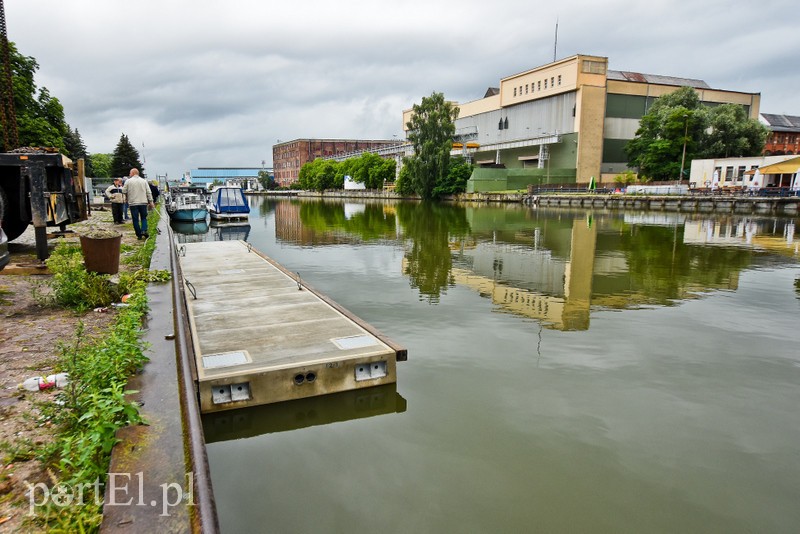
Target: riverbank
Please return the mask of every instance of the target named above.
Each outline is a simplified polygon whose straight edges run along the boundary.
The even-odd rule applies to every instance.
[[[520,192],[483,192],[479,193],[466,193],[445,197],[441,200],[453,202],[502,203],[521,203],[529,206],[598,208],[613,210],[648,210],[674,212],[709,213],[771,214],[792,216],[800,213],[800,197],[771,197],[690,195],[652,195],[630,194],[552,193],[537,195]],[[293,196],[299,198],[381,200],[419,200],[419,198],[406,196],[390,191],[339,190],[326,192],[303,191],[294,192]],[[288,195],[265,192],[261,195],[284,198]]]
[[[31,226],[23,235],[9,244],[11,262],[8,268],[0,272],[0,378],[0,501],[0,532],[30,532],[45,531],[45,527],[31,521],[28,492],[32,484],[41,484],[50,487],[58,483],[57,474],[45,467],[36,454],[52,442],[56,430],[47,414],[48,405],[52,406],[57,392],[52,390],[29,392],[18,388],[19,383],[33,376],[45,376],[57,370],[61,345],[73,342],[82,327],[81,340],[96,339],[108,334],[117,319],[120,308],[102,307],[81,313],[61,307],[45,305],[39,296],[48,293],[52,274],[37,261],[34,232]],[[120,272],[138,268],[135,263],[126,260],[145,243],[137,240],[131,224],[114,225],[110,211],[95,208],[88,220],[69,227],[69,232],[59,236],[50,229],[48,247],[51,253],[58,243],[79,244],[78,232],[90,228],[112,228],[123,233]]]

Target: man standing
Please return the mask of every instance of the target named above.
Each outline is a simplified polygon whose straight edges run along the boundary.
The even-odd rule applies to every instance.
[[[146,180],[139,176],[138,169],[132,168],[128,179],[122,187],[122,192],[126,195],[135,232],[138,239],[149,238],[147,221],[148,207],[153,208],[154,206],[152,194],[149,185]]]
[[[105,191],[106,196],[110,199],[112,211],[113,220],[115,224],[123,224],[123,213],[124,195],[122,192],[122,178],[114,178],[112,185],[108,187]]]

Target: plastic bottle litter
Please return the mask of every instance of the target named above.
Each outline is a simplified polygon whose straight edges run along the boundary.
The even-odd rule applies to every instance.
[[[20,388],[30,391],[39,391],[54,388],[59,388],[65,386],[69,381],[67,373],[58,373],[44,377],[38,376],[29,378],[19,385]]]

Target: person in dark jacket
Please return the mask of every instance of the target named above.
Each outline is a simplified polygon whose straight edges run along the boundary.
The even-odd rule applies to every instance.
[[[154,204],[158,202],[158,198],[160,194],[160,192],[156,181],[150,181],[149,185],[153,199]]]

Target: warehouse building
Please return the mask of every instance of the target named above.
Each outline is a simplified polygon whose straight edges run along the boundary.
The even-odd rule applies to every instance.
[[[714,89],[702,80],[610,70],[607,57],[576,55],[500,79],[499,87],[489,89],[482,99],[457,105],[460,110],[456,123],[457,141],[462,141],[460,150],[478,165],[468,185],[468,191],[522,189],[528,184],[567,183],[588,184],[593,177],[602,182],[609,182],[628,169],[624,146],[635,134],[640,120],[657,98],[685,86],[695,87],[702,102],[710,106],[727,103],[742,104],[750,118],[759,118],[760,94]],[[403,112],[404,129],[410,119],[412,110]]]

